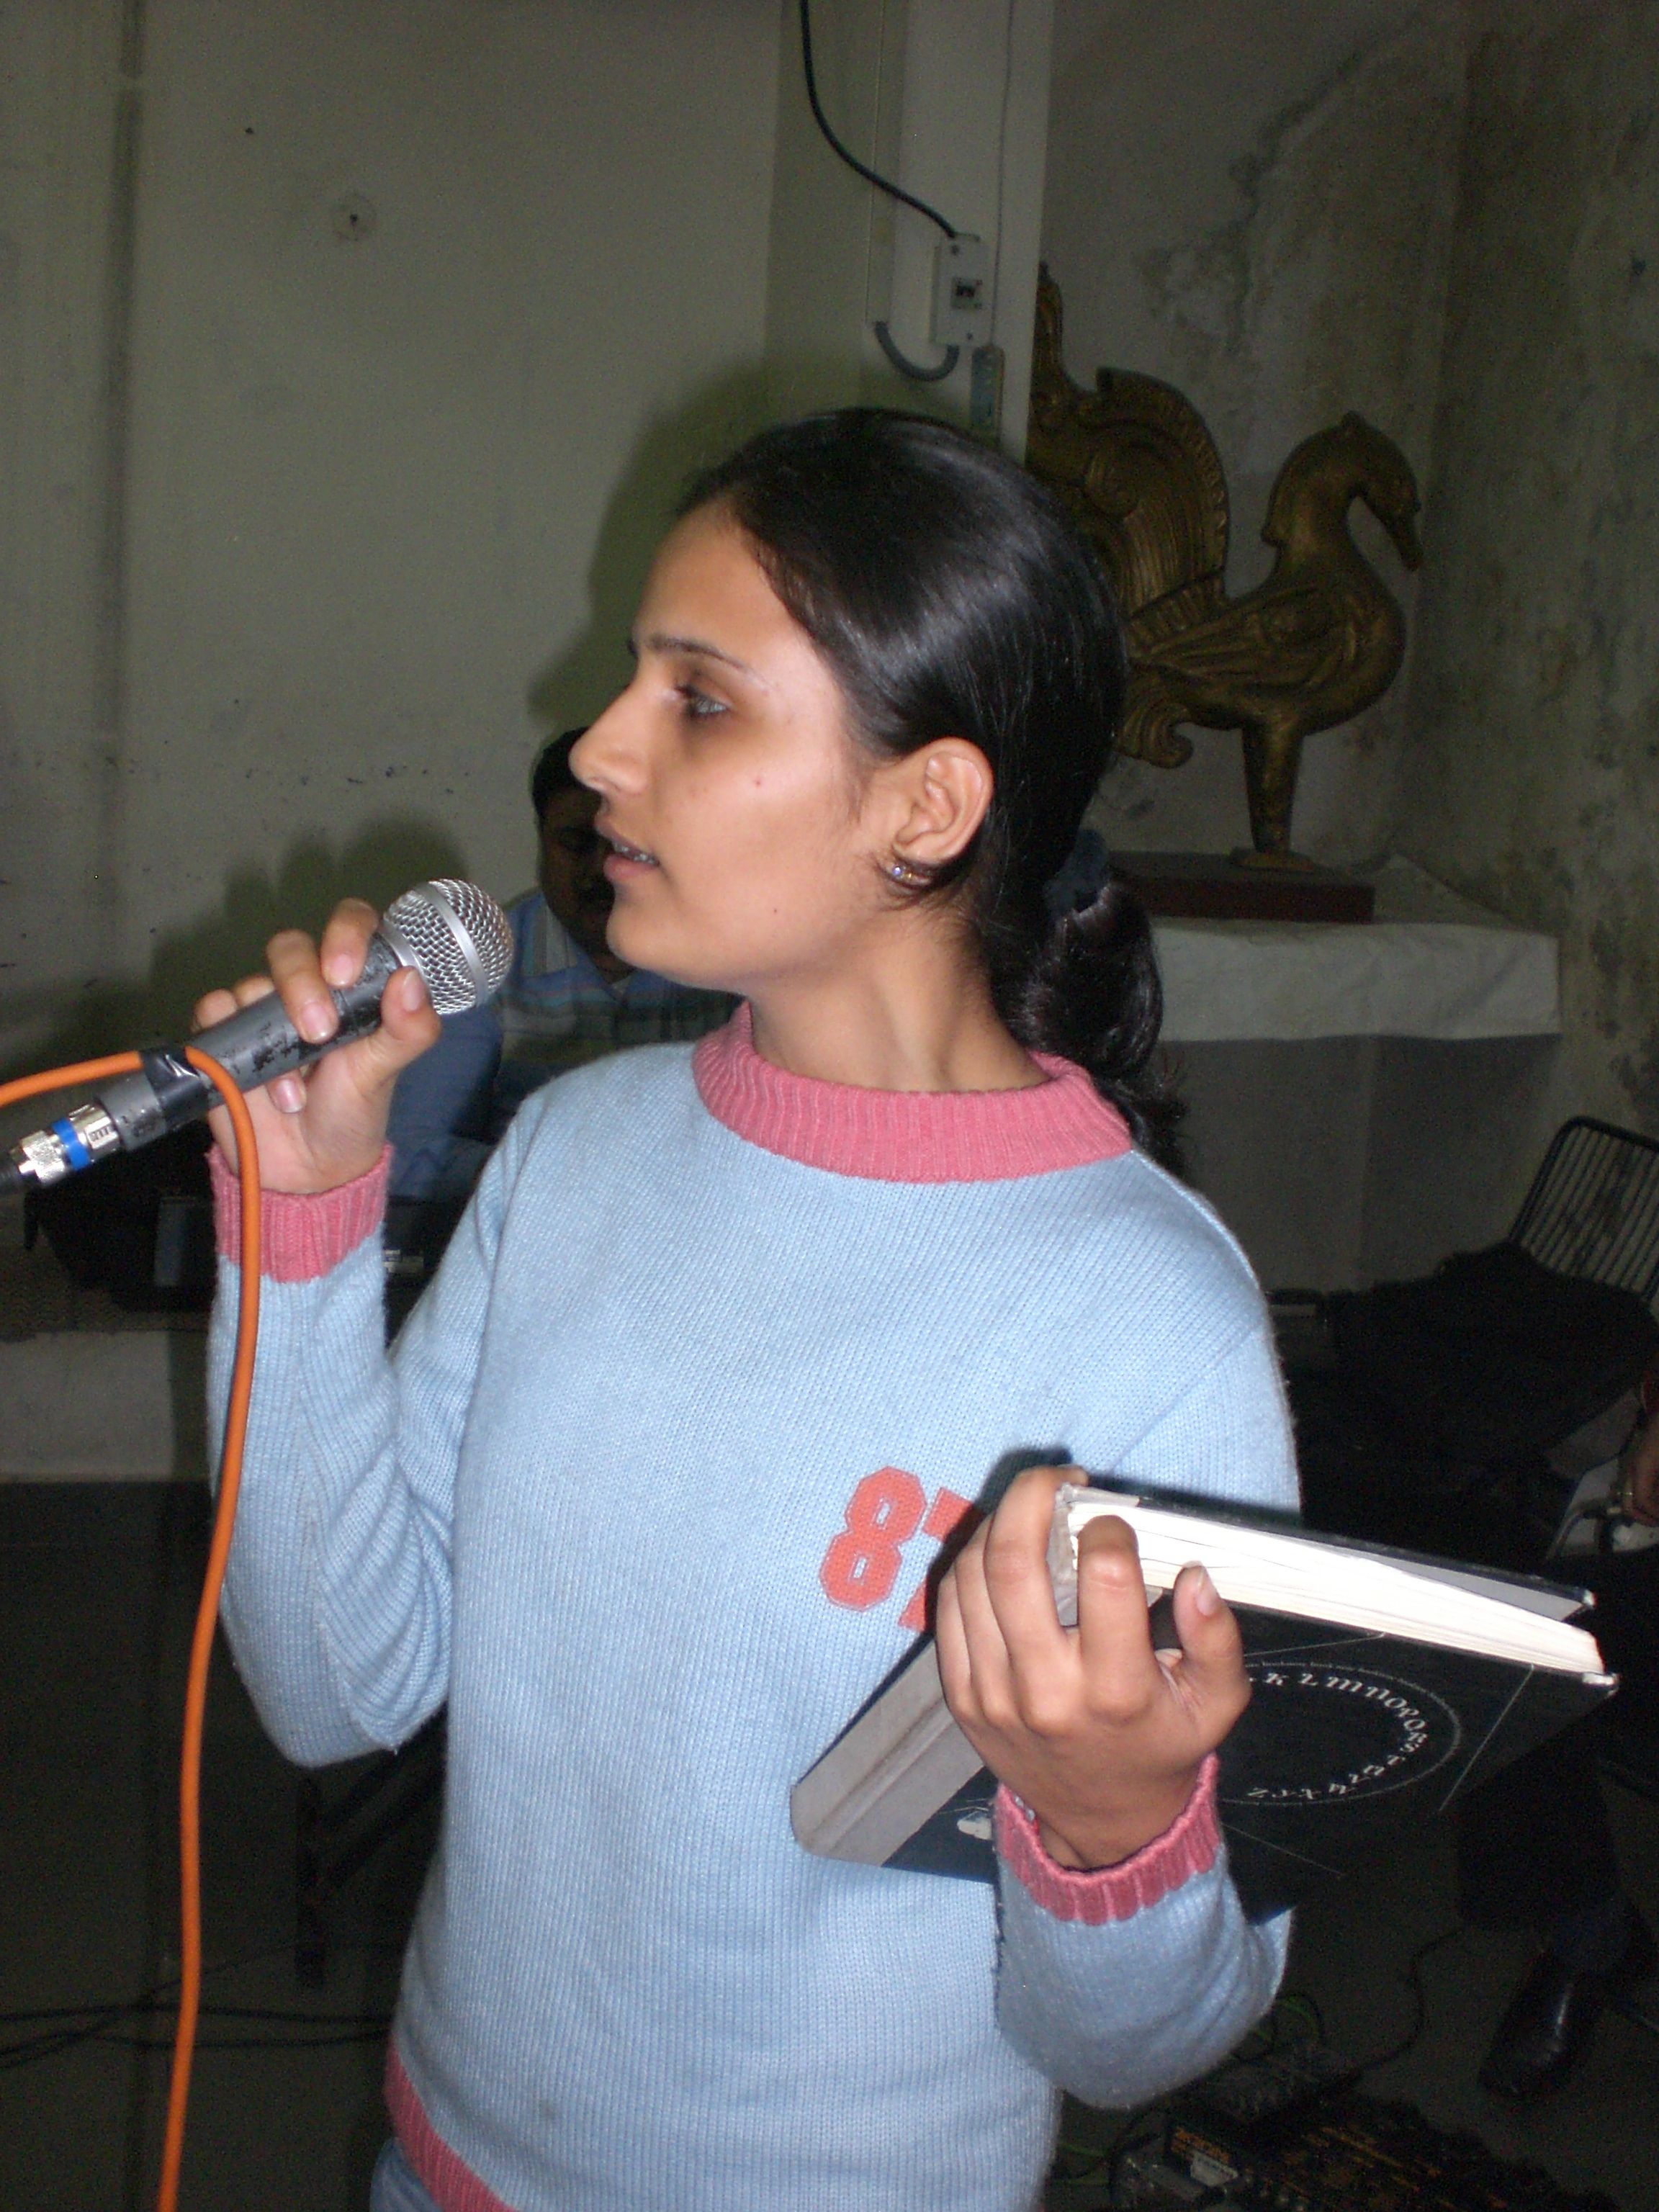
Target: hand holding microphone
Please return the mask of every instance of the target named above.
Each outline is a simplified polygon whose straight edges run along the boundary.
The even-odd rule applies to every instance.
[[[426,885],[392,903],[382,925],[366,902],[349,898],[336,908],[318,945],[300,930],[280,932],[266,947],[270,974],[204,996],[195,1010],[199,1043],[220,1057],[211,1030],[274,994],[286,1018],[281,1035],[295,1031],[307,1069],[285,1065],[248,1100],[255,1116],[262,1183],[272,1190],[312,1194],[334,1188],[372,1169],[383,1146],[392,1088],[401,1071],[437,1041],[440,1012],[459,1011],[491,997],[504,980],[511,957],[510,932],[500,908],[471,886],[444,884],[445,903],[428,899]],[[222,1109],[209,1117],[220,1150],[235,1164],[234,1137]]]
[[[258,1141],[261,1183],[270,1190],[312,1194],[335,1188],[374,1167],[384,1142],[392,1086],[399,1072],[438,1039],[439,1018],[487,1001],[507,979],[513,952],[510,928],[500,906],[474,885],[441,878],[404,893],[379,921],[366,902],[349,899],[336,908],[318,945],[299,931],[281,932],[267,947],[270,973],[205,995],[196,1008],[196,1042],[218,1061],[247,1095]],[[222,1152],[235,1164],[234,1136],[210,1085],[172,1049],[144,1053],[143,1072],[116,1076],[90,1103],[24,1139],[1,1164],[13,1187],[45,1186],[114,1152],[132,1149],[206,1114]]]
[[[380,987],[378,1025],[347,1042],[336,1044],[343,1019],[333,994],[360,981],[379,918],[365,902],[349,898],[335,908],[318,944],[301,930],[281,931],[265,948],[269,972],[205,994],[194,1009],[195,1030],[207,1050],[213,1048],[207,1032],[273,995],[305,1044],[327,1048],[307,1069],[283,1072],[247,1097],[258,1137],[261,1182],[268,1189],[291,1193],[321,1192],[352,1180],[375,1165],[384,1144],[392,1087],[403,1069],[438,1040],[440,1026],[423,976],[413,964],[393,968]],[[232,1166],[238,1164],[235,1141],[227,1113],[216,1107],[207,1116],[220,1149]]]

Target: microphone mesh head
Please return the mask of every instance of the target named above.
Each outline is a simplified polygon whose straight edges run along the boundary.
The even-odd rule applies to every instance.
[[[510,926],[501,905],[477,885],[455,879],[436,879],[415,886],[393,901],[382,918],[381,931],[423,975],[434,1010],[441,1016],[468,1010],[494,997],[511,969],[514,951]]]

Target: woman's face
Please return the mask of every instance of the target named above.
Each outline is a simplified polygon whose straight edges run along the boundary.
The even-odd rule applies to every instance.
[[[894,911],[880,877],[904,808],[894,779],[856,755],[837,682],[777,597],[740,532],[719,509],[703,509],[678,524],[656,556],[630,641],[637,664],[635,678],[572,751],[573,771],[601,794],[596,828],[615,848],[604,869],[617,893],[608,933],[611,950],[625,963],[693,984],[755,994],[776,979],[830,975]]]

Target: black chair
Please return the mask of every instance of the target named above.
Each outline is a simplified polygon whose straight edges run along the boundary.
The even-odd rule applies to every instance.
[[[1558,1273],[1627,1290],[1659,1315],[1659,1140],[1595,1118],[1577,1115],[1555,1132],[1504,1240]],[[1291,1379],[1328,1374],[1335,1359],[1319,1294],[1281,1291],[1272,1300],[1283,1357]],[[1633,1389],[1549,1455],[1560,1478],[1560,1505],[1580,1476],[1617,1454],[1639,1409]],[[1659,1762],[1650,1732],[1619,1725],[1616,1699],[1609,1713],[1601,1757],[1605,1771],[1625,1787],[1659,1802]],[[1571,1580],[1571,1558],[1545,1569]]]
[[[1629,1289],[1652,1307],[1659,1295],[1659,1141],[1589,1116],[1570,1119],[1554,1135],[1506,1239],[1558,1272]]]

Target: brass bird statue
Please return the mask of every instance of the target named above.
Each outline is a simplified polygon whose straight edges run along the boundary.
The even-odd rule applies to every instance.
[[[1057,490],[1102,556],[1125,617],[1130,672],[1120,750],[1167,768],[1182,764],[1193,750],[1177,725],[1241,730],[1253,848],[1233,857],[1253,866],[1296,869],[1310,865],[1290,848],[1291,818],[1302,742],[1307,735],[1350,720],[1385,691],[1401,666],[1406,631],[1399,605],[1352,540],[1346,517],[1356,496],[1370,507],[1408,569],[1422,560],[1414,521],[1419,501],[1410,467],[1394,443],[1354,412],[1294,449],[1275,483],[1261,536],[1278,556],[1267,582],[1235,599],[1224,589],[1229,515],[1225,479],[1213,442],[1197,412],[1175,388],[1142,375],[1101,368],[1092,394],[1073,383],[1063,368],[1060,291],[1045,268],[1040,278],[1027,465]]]

